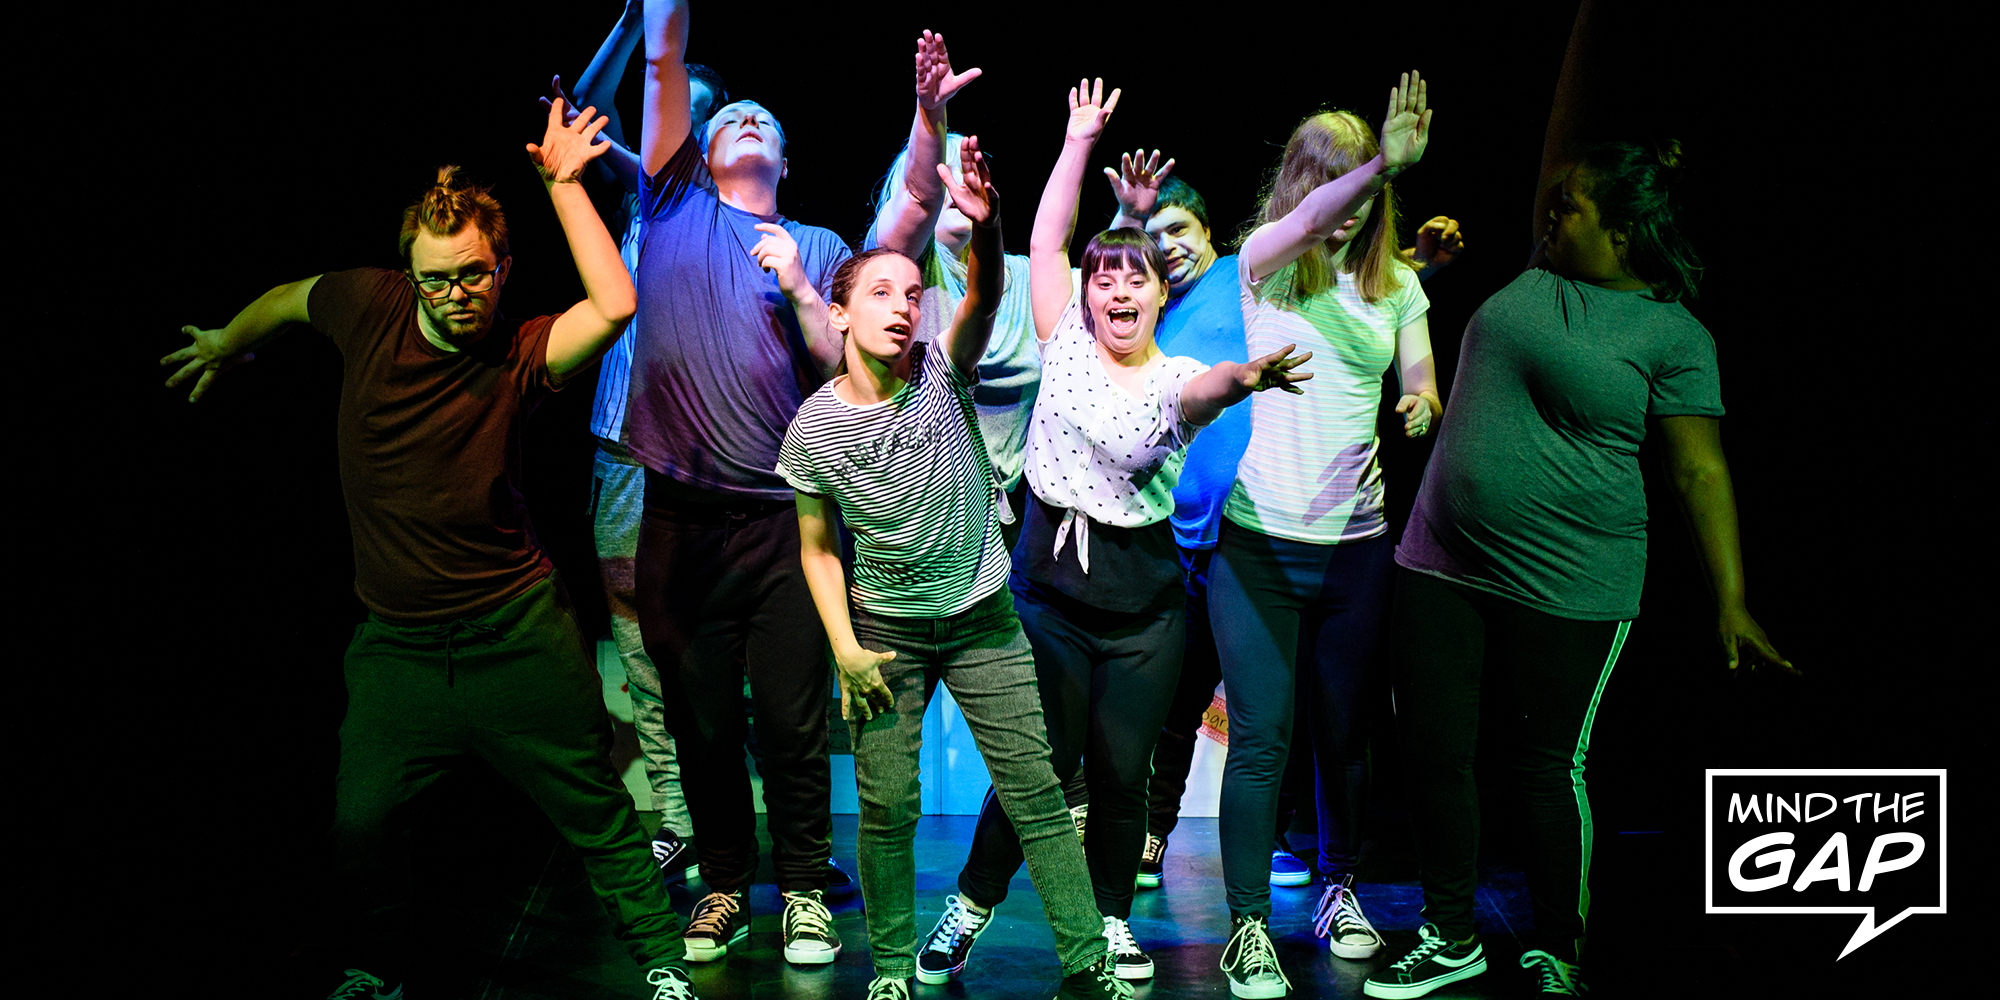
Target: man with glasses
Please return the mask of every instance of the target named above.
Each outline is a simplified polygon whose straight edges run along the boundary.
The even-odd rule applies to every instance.
[[[656,1000],[691,1000],[675,918],[626,789],[607,761],[610,741],[596,671],[553,565],[538,543],[519,490],[525,418],[543,398],[597,360],[636,309],[636,295],[617,249],[578,181],[582,168],[606,148],[591,142],[604,123],[589,111],[565,128],[560,103],[551,109],[543,142],[529,147],[567,237],[588,297],[560,315],[515,321],[499,314],[498,299],[511,270],[506,221],[496,200],[444,167],[437,183],[404,212],[400,242],[406,272],[367,268],[325,274],[273,288],[217,331],[183,327],[195,342],[162,360],[177,369],[169,386],[196,380],[189,398],[198,400],[218,374],[292,323],[312,325],[340,348],[344,367],[337,433],[343,491],[354,537],[357,593],[370,612],[345,653],[348,711],[344,720],[332,846],[360,954],[333,997],[400,1000],[411,933],[404,840],[408,804],[461,758],[477,756],[529,795],[579,854],[621,942],[647,972]]]

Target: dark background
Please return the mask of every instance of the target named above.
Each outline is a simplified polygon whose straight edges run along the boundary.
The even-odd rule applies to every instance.
[[[229,924],[227,947],[265,956],[287,947],[318,905],[311,876],[330,805],[343,644],[359,615],[332,443],[338,356],[310,331],[282,338],[195,408],[159,386],[153,360],[184,344],[179,325],[217,326],[271,285],[339,267],[394,266],[397,214],[444,162],[460,162],[510,209],[516,264],[503,304],[515,316],[562,310],[582,293],[523,146],[543,128],[536,98],[553,72],[574,79],[619,13],[606,2],[540,16],[496,8],[360,4],[265,8],[243,18],[180,10],[154,16],[113,46],[41,51],[34,75],[84,102],[48,101],[29,131],[54,128],[102,174],[95,193],[17,186],[21,205],[76,280],[27,314],[32,326],[116,345],[107,357],[38,384],[47,442],[66,468],[111,473],[50,515],[86,528],[64,559],[92,611],[78,621],[92,647],[109,622],[123,678],[108,718],[86,712],[80,728],[124,743],[136,712],[143,730],[130,806],[111,804],[103,829],[155,828],[175,861],[148,880],[191,936]],[[1976,181],[1947,167],[1960,94],[1943,74],[1963,27],[1789,19],[1706,2],[1616,13],[1634,132],[1676,134],[1694,157],[1692,233],[1710,268],[1698,315],[1718,341],[1754,613],[1808,679],[1726,678],[1712,647],[1707,594],[1670,498],[1649,482],[1655,518],[1644,610],[1599,711],[1590,769],[1601,863],[1618,876],[1598,897],[1632,932],[1604,952],[1686,987],[1676,955],[1722,956],[1741,981],[1844,989],[1895,971],[1953,918],[1918,916],[1834,967],[1854,917],[1705,917],[1701,912],[1702,767],[1948,767],[1976,724],[1965,679],[1991,662],[1971,640],[1991,550],[1969,481],[1991,453],[1975,380],[1987,356],[1955,289],[1979,277],[1962,207]],[[951,107],[952,127],[981,135],[1006,201],[1008,249],[1024,253],[1034,204],[1059,147],[1065,89],[1086,73],[1125,89],[1095,163],[1142,144],[1164,148],[1208,200],[1218,242],[1235,232],[1297,119],[1325,104],[1377,120],[1397,70],[1421,68],[1438,112],[1427,160],[1398,183],[1409,227],[1436,213],[1462,221],[1470,252],[1426,287],[1441,381],[1448,386],[1465,320],[1525,262],[1543,130],[1575,7],[1347,9],[1309,4],[1237,19],[1237,7],[1157,19],[1130,5],[1026,4],[786,16],[767,6],[703,4],[694,13],[690,54],[779,115],[791,145],[781,210],[859,242],[873,188],[909,129],[911,41],[924,26],[946,33],[957,65],[987,70]],[[543,405],[530,427],[527,491],[541,539],[590,599],[588,379]],[[1394,516],[1404,518],[1429,447],[1384,436]],[[1106,185],[1087,182],[1078,242],[1113,211]],[[635,130],[641,69],[635,62],[620,100]],[[83,300],[112,304],[117,315],[78,323]],[[101,413],[76,414],[83,394],[105,399]]]

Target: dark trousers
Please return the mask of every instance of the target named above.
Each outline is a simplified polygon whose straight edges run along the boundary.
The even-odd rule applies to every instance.
[[[443,624],[407,626],[373,616],[357,628],[344,660],[349,701],[341,735],[333,850],[371,971],[405,964],[411,935],[408,893],[407,808],[422,792],[466,757],[482,758],[534,801],[581,857],[594,889],[613,919],[614,934],[645,968],[681,964],[680,923],[671,908],[628,793],[609,765],[611,732],[602,702],[601,683],[558,581],[550,577],[493,612]]]
[[[754,803],[744,757],[748,730],[742,695],[745,673],[750,683],[766,809],[779,885],[786,892],[823,888],[830,847],[830,776],[827,756],[828,666],[824,631],[801,571],[796,513],[793,505],[753,502],[731,506],[669,502],[650,472],[635,566],[637,608],[646,651],[660,671],[667,729],[674,739],[702,877],[716,891],[735,892],[753,883],[758,860]]]
[[[1588,879],[1593,828],[1583,773],[1594,714],[1631,622],[1566,620],[1503,598],[1408,570],[1397,571],[1391,641],[1398,724],[1406,757],[1425,899],[1424,916],[1454,940],[1472,936],[1480,814],[1472,770],[1482,694],[1502,699],[1511,720],[1517,790],[1530,833],[1526,875],[1534,906],[1537,946],[1571,962],[1581,954],[1589,903]]]
[[[1153,746],[1177,679],[1184,642],[1185,610],[1179,603],[1156,613],[1118,613],[1090,607],[1028,582],[1015,575],[1015,607],[1033,651],[1038,685],[1056,778],[1067,781],[1082,768],[1090,794],[1088,863],[1099,913],[1127,920],[1146,831],[1146,790]],[[960,892],[982,908],[997,905],[1007,895],[1007,884],[1022,862],[1022,848],[1013,824],[989,792],[960,881]]]
[[[1182,669],[1153,754],[1153,774],[1148,787],[1148,832],[1166,842],[1178,824],[1180,803],[1185,794],[1203,716],[1213,701],[1214,688],[1221,682],[1221,665],[1209,616],[1208,577],[1212,549],[1194,550],[1180,549],[1186,579],[1187,623]],[[1295,813],[1294,793],[1298,771],[1311,766],[1309,741],[1295,741],[1278,794],[1278,806],[1272,839],[1281,841]]]
[[[1324,867],[1351,869],[1359,841],[1356,823],[1366,769],[1366,739],[1361,694],[1368,686],[1388,604],[1392,549],[1386,535],[1338,545],[1309,544],[1268,536],[1225,521],[1212,563],[1210,607],[1228,703],[1230,747],[1225,766],[1218,823],[1228,904],[1234,915],[1269,915],[1269,839],[1277,811],[1278,792],[1290,753],[1300,689],[1307,690],[1316,764],[1323,784],[1321,822]]]

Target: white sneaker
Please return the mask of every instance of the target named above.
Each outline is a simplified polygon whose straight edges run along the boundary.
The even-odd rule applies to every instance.
[[[1087,816],[1089,805],[1085,803],[1068,809],[1080,841],[1085,841],[1085,833]]]
[[[824,964],[833,962],[841,951],[839,937],[833,927],[831,913],[822,902],[822,890],[781,893],[785,904],[781,923],[784,942],[784,956],[787,961],[796,964]]]
[[[1248,1000],[1285,997],[1291,985],[1280,966],[1266,926],[1266,917],[1254,916],[1232,916],[1233,935],[1223,951],[1220,966],[1227,976],[1232,996]]]
[[[1124,980],[1139,980],[1152,979],[1155,969],[1153,960],[1138,946],[1126,920],[1106,915],[1103,919],[1104,933],[1117,978]]]
[[[1314,926],[1317,936],[1329,938],[1330,952],[1339,957],[1352,960],[1367,959],[1377,953],[1383,945],[1383,939],[1367,919],[1352,888],[1353,878],[1347,875],[1329,884],[1316,909]]]

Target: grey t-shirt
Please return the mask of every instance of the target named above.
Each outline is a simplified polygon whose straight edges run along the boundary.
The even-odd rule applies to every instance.
[[[776,470],[779,444],[800,403],[825,381],[807,350],[796,315],[771,274],[762,269],[750,251],[763,236],[752,227],[761,222],[781,223],[798,243],[804,272],[815,288],[829,288],[832,274],[851,252],[835,233],[775,216],[761,217],[721,203],[697,144],[691,135],[661,171],[643,182],[644,237],[637,274],[638,298],[627,422],[632,455],[644,465],[690,487],[738,498],[785,501],[793,494]]]
[[[1637,617],[1645,565],[1647,508],[1637,456],[1651,419],[1691,415],[1718,417],[1723,414],[1713,338],[1680,304],[1655,301],[1644,292],[1613,292],[1537,269],[1526,272],[1484,303],[1468,325],[1441,433],[1396,557],[1400,565],[1503,596],[1556,616],[1582,620],[1622,620]]]

